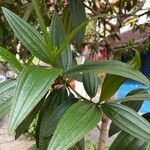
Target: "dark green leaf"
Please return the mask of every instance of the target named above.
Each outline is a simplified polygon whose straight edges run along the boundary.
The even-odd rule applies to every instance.
[[[124,101],[122,102],[135,101],[133,102],[137,101],[150,100],[150,94],[136,94],[138,95],[128,96],[124,98],[117,99],[116,101]]]
[[[105,78],[102,86],[101,94],[100,99],[102,100],[100,101],[105,100],[113,96],[117,91],[121,85],[126,79],[125,77],[120,77],[115,75],[109,74],[107,74]],[[137,70],[139,69],[141,65],[141,61],[139,52],[137,51],[135,51],[135,56],[126,64],[128,64],[133,68]]]
[[[70,34],[72,30],[72,25],[70,13],[70,10],[68,6],[67,5],[64,9],[62,16],[63,24],[65,29],[66,35]]]
[[[45,105],[43,113],[42,114],[41,113],[42,117],[40,125],[39,140],[39,148],[42,150],[48,149],[47,148],[49,143],[55,129],[57,125],[59,120],[63,114],[74,102],[75,101],[69,101],[68,99],[68,95],[67,91],[65,87],[62,87],[61,89],[54,91],[48,96],[46,105]]]
[[[150,121],[150,113],[146,113],[142,115],[149,123]]]
[[[145,141],[150,141],[150,123],[142,117],[139,115],[133,110],[123,105],[114,103],[106,103],[101,105],[103,111],[117,126],[126,132],[132,135],[133,136]]]
[[[97,125],[100,120],[101,114],[101,112],[97,106],[91,103],[86,102],[82,101],[79,101],[70,107],[65,113],[61,119],[55,131],[51,141],[49,145],[48,150],[66,150],[78,141],[88,132]]]
[[[34,0],[32,0],[32,3],[34,7],[35,11],[38,21],[39,24],[44,37],[47,47],[48,52],[51,56],[52,53],[51,52],[53,49],[52,44],[51,44],[49,36],[47,30],[43,17],[40,11],[40,7],[38,3],[38,1]]]
[[[136,138],[129,134],[123,131],[116,137],[116,138],[112,144],[110,148],[110,150],[115,150],[120,149],[120,146],[122,150],[149,150],[150,148],[150,143],[142,141],[141,140]],[[147,113],[141,116],[145,117],[144,118],[150,122],[150,113]]]
[[[85,21],[86,19],[85,7],[84,6],[81,0],[69,0],[69,5],[71,20],[73,28],[75,28]],[[80,45],[82,42],[84,38],[85,30],[86,28],[85,27],[81,29],[80,32],[75,35],[74,39],[78,46],[80,46]]]
[[[43,149],[47,147],[48,146],[43,144],[47,144],[48,141],[49,143],[49,138],[47,142],[45,138],[43,142],[43,137],[42,133],[45,131],[45,127],[44,129],[42,124],[41,126],[41,123],[44,124],[48,123],[46,119],[50,117],[48,116],[51,116],[52,112],[62,103],[63,99],[60,99],[60,97],[65,97],[67,96],[67,92],[65,88],[63,87],[57,90],[54,90],[50,93],[46,99],[46,100],[39,114],[36,130],[35,139],[36,137],[36,144],[38,148],[40,146],[42,150],[42,145],[43,147]],[[40,136],[41,134],[41,138]]]
[[[141,107],[143,103],[143,101],[138,101],[138,99],[134,100],[136,101],[129,101],[120,103],[136,111],[137,113]],[[121,130],[119,127],[118,127],[112,122],[110,125],[109,132],[109,136],[111,136],[115,134]],[[146,93],[148,92],[144,89],[137,89],[135,90],[134,90],[128,93],[126,97],[129,96],[141,93]],[[120,100],[119,102],[121,102]]]
[[[47,51],[47,48],[43,38],[33,27],[24,20],[22,19],[18,16],[9,10],[5,8],[3,8],[3,11],[6,18],[9,24],[13,30],[15,34],[25,47],[34,55],[38,58],[44,61],[45,62],[50,63],[50,59],[49,54]]]
[[[127,133],[123,131],[117,136],[117,138],[115,140],[112,144],[109,150],[120,150],[118,149],[125,150],[149,150],[150,148],[150,143],[142,141],[139,139],[134,137]]]
[[[104,72],[125,77],[131,79],[138,81],[145,84],[146,85],[150,85],[150,81],[140,72],[131,68],[130,66],[126,64],[119,61],[111,60],[113,61],[109,61],[105,60],[107,61],[99,62],[90,63],[79,65],[77,66],[69,69],[64,72],[64,74],[68,75],[71,74],[77,74],[83,72],[83,73],[96,72]]]
[[[51,43],[52,43],[54,47],[59,47],[65,39],[66,38],[66,34],[64,29],[62,21],[59,17],[57,13],[55,11],[52,21],[50,31]],[[65,70],[71,67],[72,65],[72,52],[69,46],[66,46],[68,47],[64,49],[61,53],[58,59],[58,66]]]
[[[0,84],[0,118],[1,118],[10,111],[10,107],[12,104],[12,99],[14,92],[15,87],[17,83],[17,81],[15,80],[7,80],[9,81],[5,81],[1,83]]]
[[[23,134],[32,122],[34,118],[35,118],[41,107],[43,102],[44,98],[39,102],[39,105],[38,103],[36,107],[35,105],[35,107],[31,112],[21,123],[17,128],[16,130],[15,139],[16,139],[22,134]]]
[[[14,131],[16,128],[26,117],[34,108],[39,102],[41,99],[46,93],[54,82],[58,76],[60,74],[61,70],[55,69],[49,69],[36,66],[28,66],[30,67],[26,67],[21,74],[18,80],[18,82],[14,97],[13,96],[14,103],[12,109],[11,116],[10,127],[9,127],[11,131]]]
[[[87,25],[90,21],[95,20],[100,17],[104,17],[113,16],[111,13],[111,15],[107,13],[108,14],[103,14],[97,15],[97,16],[87,20],[78,26],[69,34],[61,45],[57,52],[58,56],[59,54],[59,53],[67,47],[70,43],[70,42],[75,35],[83,28]]]
[[[92,73],[83,73],[82,79],[84,87],[86,92],[89,96],[90,97],[92,98],[96,96],[99,84],[99,80],[96,74],[97,73],[90,72]]]
[[[18,73],[22,71],[23,67],[21,63],[16,59],[15,55],[14,55],[7,50],[1,47],[0,48],[0,55],[4,60],[8,62],[16,73]]]

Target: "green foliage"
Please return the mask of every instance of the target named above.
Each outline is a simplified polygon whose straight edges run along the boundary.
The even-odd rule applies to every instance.
[[[142,140],[149,142],[150,138],[150,126],[149,122],[139,115],[133,110],[126,106],[120,104],[112,103],[107,103],[102,105],[102,109],[105,114],[119,127],[126,132]]]
[[[14,90],[16,86],[17,81],[15,80],[7,80],[9,81],[5,81],[1,83],[0,84],[0,119],[10,111],[10,108],[12,104],[12,99],[14,92]]]
[[[3,8],[3,11],[8,22],[13,30],[15,34],[22,43],[27,49],[28,50],[34,55],[38,58],[44,61],[45,62],[49,63],[50,61],[49,53],[48,53],[46,45],[44,40],[40,33],[38,32],[30,25],[24,20],[19,17],[9,10],[5,8]]]
[[[107,60],[99,62],[92,62],[79,65],[77,64],[73,65],[75,58],[82,49],[82,45],[85,38],[85,28],[89,21],[99,19],[103,22],[105,18],[114,17],[110,10],[109,13],[102,10],[100,15],[94,11],[98,16],[86,20],[85,7],[81,1],[75,0],[70,0],[65,9],[63,19],[58,14],[56,9],[54,13],[48,33],[46,24],[38,5],[36,1],[32,0],[33,5],[35,10],[41,31],[39,32],[27,22],[6,8],[3,8],[3,12],[9,24],[16,36],[24,46],[33,56],[27,62],[25,61],[23,65],[18,61],[14,55],[3,48],[0,48],[0,55],[17,71],[18,75],[15,81],[7,81],[1,84],[0,85],[0,118],[11,109],[10,125],[9,126],[10,131],[15,133],[17,138],[26,131],[37,115],[38,117],[35,136],[37,147],[41,150],[63,150],[75,147],[79,149],[85,149],[85,143],[83,139],[84,135],[98,125],[99,121],[102,121],[102,114],[106,115],[117,125],[119,130],[123,130],[116,140],[120,142],[124,145],[125,143],[121,140],[124,136],[132,140],[128,147],[139,147],[139,143],[147,148],[147,144],[150,140],[150,123],[145,119],[139,115],[137,113],[143,101],[150,98],[149,94],[145,94],[143,90],[135,91],[126,97],[122,99],[122,102],[118,103],[119,100],[113,100],[110,102],[109,98],[113,95],[124,81],[129,78],[142,83],[150,87],[150,80],[139,71],[138,70],[141,63],[139,54],[136,50],[134,56],[127,64],[116,60]],[[108,73],[104,81],[102,89],[102,94],[97,104],[93,101],[89,100],[84,97],[73,88],[70,83],[70,78],[75,80],[74,75],[78,75],[83,77],[82,80],[87,94],[92,98],[96,95],[99,84],[96,74],[97,72],[104,73]],[[46,62],[42,64],[32,61],[34,57],[35,57],[40,61]],[[72,90],[76,93],[76,99],[72,93]],[[69,24],[67,29],[66,20],[69,20]],[[57,2],[62,5],[62,0]],[[59,10],[59,6],[55,8]]]
[[[66,110],[72,105],[75,103],[75,99],[73,95],[73,97],[70,95],[69,97],[67,91],[65,87],[63,87],[58,90],[54,91],[48,96],[46,106],[44,106],[44,110],[39,114],[43,116],[40,122],[39,140],[39,148],[42,150],[46,149],[47,148],[54,131],[55,131],[57,125],[60,119],[63,115]]]
[[[135,97],[134,101],[126,101],[128,102],[124,101],[120,101],[121,103],[122,104],[136,111],[137,113],[141,107],[143,103],[143,101],[138,101],[139,99],[140,98],[136,96],[141,94],[139,93],[147,93],[147,90],[143,89],[137,89],[135,90],[134,90],[130,92],[126,95],[125,99],[133,95],[135,95],[132,97]],[[118,127],[112,122],[110,126],[109,132],[109,136],[111,136],[119,132],[121,129]],[[144,98],[143,96],[143,100],[146,100]],[[118,101],[119,103],[119,100]]]
[[[130,66],[126,64],[119,61],[114,61],[116,60],[110,61],[106,61],[108,60],[101,62],[96,62],[85,64],[79,65],[69,69],[64,72],[64,74],[68,75],[71,74],[78,74],[82,72],[85,73],[90,73],[91,71],[94,72],[104,72],[109,73],[115,75],[121,76],[135,80],[140,82],[144,84],[149,86],[150,85],[150,81],[140,72],[131,68]]]
[[[52,43],[55,50],[59,49],[59,48],[61,44],[65,39],[66,38],[66,34],[64,29],[62,21],[59,17],[57,13],[55,12],[53,16],[52,22],[50,28],[49,36],[50,36],[51,43]],[[58,67],[62,68],[63,69],[67,69],[71,67],[72,65],[72,53],[70,47],[71,46],[67,46],[61,53],[58,57],[59,57],[57,63]]]
[[[73,29],[74,28],[76,28],[78,26],[86,20],[86,15],[85,8],[83,4],[80,0],[69,0],[69,5],[70,15]],[[81,29],[80,32],[75,35],[74,39],[77,45],[80,46],[80,45],[83,41],[85,32],[85,27]]]
[[[50,90],[50,86],[53,84],[60,73],[61,71],[57,69],[49,69],[36,66],[29,66],[24,69],[19,78],[18,81],[14,97],[13,96],[14,101],[11,113],[11,119],[9,129],[14,132],[17,127],[25,118],[39,102],[44,95],[45,95],[48,90]]]
[[[83,84],[85,89],[87,93],[91,98],[95,97],[98,89],[99,84],[99,80],[96,74],[94,73],[84,73],[82,77]]]
[[[136,150],[134,149],[138,150],[136,149],[149,150],[150,148],[150,142],[146,142],[141,140],[138,138],[136,138],[129,134],[123,131],[122,130],[112,144],[110,148],[110,150],[115,150],[120,148],[121,146],[123,150]],[[143,116],[146,120],[150,121],[150,113],[146,113],[148,114],[144,114]]]
[[[4,60],[8,61],[11,66],[16,73],[18,73],[22,71],[23,67],[21,63],[16,59],[16,57],[7,50],[1,47],[0,48],[0,55]]]
[[[100,97],[101,101],[112,97],[117,91],[122,84],[127,78],[123,77],[121,77],[114,75],[111,74],[107,74],[105,78],[102,86],[101,95]],[[135,56],[129,61],[126,63],[128,64],[133,68],[137,70],[139,69],[141,65],[141,61],[139,52],[137,51],[135,51]],[[115,85],[113,84],[115,81]],[[104,92],[107,91],[109,92]]]
[[[97,125],[99,121],[101,116],[101,112],[96,105],[92,104],[91,104],[88,102],[79,101],[70,107],[63,116],[58,125],[53,136],[48,148],[48,150],[60,150],[62,149],[67,150],[70,146],[74,144],[80,139],[84,136],[84,134],[91,130],[92,129]],[[65,134],[65,138],[64,136]]]

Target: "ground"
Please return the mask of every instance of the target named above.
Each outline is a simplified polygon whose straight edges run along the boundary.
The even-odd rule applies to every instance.
[[[8,129],[7,131],[8,125],[8,116],[4,117],[4,118],[0,120],[0,150],[28,150],[34,143],[34,141],[30,139],[25,137],[26,136],[21,136],[19,139],[15,140],[14,141],[14,137],[8,134]],[[94,144],[98,144],[99,134],[99,130],[96,128],[94,128],[91,132],[86,135],[86,139],[89,140],[91,140]],[[107,142],[108,146],[111,144],[114,138],[107,138]]]
[[[21,136],[19,139],[15,140],[14,141],[14,137],[8,134],[7,129],[8,125],[7,127],[8,123],[8,117],[6,117],[0,120],[0,150],[28,150],[28,148],[29,148],[33,145],[34,141],[31,140],[26,138],[25,136]]]

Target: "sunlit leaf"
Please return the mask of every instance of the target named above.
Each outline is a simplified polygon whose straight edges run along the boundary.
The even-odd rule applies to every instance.
[[[16,128],[27,116],[34,108],[39,102],[46,93],[50,88],[53,83],[58,76],[60,74],[61,70],[55,69],[49,69],[36,66],[28,66],[30,67],[26,67],[21,74],[18,80],[18,83],[16,88],[14,98],[13,96],[13,101],[14,101],[11,113],[11,119],[9,129],[10,127],[10,131],[14,131]]]
[[[103,111],[117,126],[126,132],[132,135],[133,136],[145,141],[149,142],[150,140],[150,123],[142,117],[139,115],[133,110],[128,107],[125,106],[120,104],[112,103],[106,103],[101,105]]]
[[[91,103],[80,101],[70,107],[63,116],[58,125],[55,131],[51,141],[49,145],[48,150],[66,150],[74,144],[79,140],[88,132],[97,125],[99,121],[101,116],[101,112],[97,106]]]
[[[89,63],[76,66],[69,69],[64,72],[65,75],[76,74],[82,73],[99,72],[104,72],[116,75],[121,76],[138,81],[145,84],[146,85],[150,85],[150,81],[140,72],[136,70],[135,70],[128,65],[119,61],[111,60],[113,61],[109,61],[105,60],[107,61],[99,62]]]
[[[8,22],[15,34],[22,43],[27,49],[28,50],[34,55],[38,58],[44,61],[45,62],[50,63],[50,57],[48,52],[47,49],[46,45],[43,38],[38,31],[37,31],[29,24],[24,20],[22,19],[18,16],[9,10],[3,7],[3,11],[6,18]]]

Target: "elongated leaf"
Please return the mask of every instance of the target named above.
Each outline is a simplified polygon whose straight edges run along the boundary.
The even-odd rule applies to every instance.
[[[16,130],[15,139],[16,139],[22,134],[26,131],[24,130],[28,130],[27,129],[32,122],[34,118],[35,118],[41,107],[43,102],[44,98],[39,102],[39,105],[38,103],[36,107],[35,105],[35,107],[31,112],[21,123],[17,128]]]
[[[55,11],[52,21],[50,31],[51,43],[52,43],[54,47],[59,47],[65,39],[66,38],[66,34],[64,29],[62,21],[59,17],[57,13]],[[72,65],[72,54],[71,50],[69,46],[67,46],[61,53],[58,59],[58,62],[57,63],[59,67],[66,70],[67,69],[71,67]]]
[[[136,111],[137,113],[141,107],[143,103],[143,101],[133,101],[135,102],[131,101],[129,102],[123,102],[122,104]],[[110,125],[109,132],[109,137],[112,136],[117,133],[121,130],[117,125],[112,122]]]
[[[42,108],[39,114],[36,130],[36,135],[35,133],[36,139],[36,144],[38,148],[40,146],[42,150],[42,147],[45,148],[47,147],[46,143],[50,141],[45,139],[43,141],[43,135],[40,133],[43,133],[45,130],[42,125],[44,125],[44,127],[47,122],[47,120],[45,119],[49,118],[54,111],[62,102],[65,99],[60,99],[61,96],[61,98],[63,97],[67,97],[68,93],[67,94],[66,88],[63,87],[57,90],[52,91],[48,96],[45,103]]]
[[[133,110],[125,106],[120,104],[110,103],[106,103],[101,105],[103,111],[117,126],[126,132],[132,135],[133,136],[145,141],[149,142],[150,140],[150,123],[142,117],[139,115]]]
[[[1,118],[10,111],[10,107],[12,104],[12,98],[14,93],[14,89],[16,85],[17,81],[15,80],[7,80],[9,81],[5,81],[1,83],[0,84],[0,118]]]
[[[69,6],[71,19],[73,28],[75,28],[85,21],[86,19],[85,7],[84,6],[81,0],[69,0]],[[81,44],[84,38],[85,30],[86,28],[85,27],[81,29],[80,32],[75,35],[74,39],[79,47],[80,43]]]
[[[38,21],[40,27],[44,37],[47,47],[47,49],[50,55],[53,54],[51,52],[53,49],[52,44],[50,42],[49,36],[47,30],[45,23],[45,22],[42,15],[40,11],[40,7],[38,1],[34,0],[32,0],[32,5],[33,3],[34,8]]]
[[[39,145],[41,150],[45,150],[48,146],[49,143],[54,131],[56,128],[59,121],[68,108],[76,102],[74,101],[66,100],[69,98],[65,99],[64,98],[66,97],[63,98],[64,100],[53,112],[49,117],[49,118],[46,119],[48,120],[43,120],[44,124],[44,127],[42,127],[42,121],[41,124],[42,129],[40,127],[40,130],[42,130],[40,135],[40,145]]]
[[[10,130],[13,131],[16,129],[16,128],[26,117],[33,109],[39,102],[41,99],[46,93],[50,88],[50,87],[54,82],[56,78],[57,78],[61,71],[57,69],[49,69],[43,68],[36,66],[30,66],[26,68],[25,68],[20,76],[18,80],[18,82],[14,97],[13,96],[14,102],[12,109],[11,115]]]
[[[94,104],[81,101],[74,104],[74,105],[69,108],[63,116],[58,125],[55,131],[51,141],[49,145],[48,150],[66,150],[74,144],[79,140],[88,132],[97,125],[99,121],[101,116],[101,112]]]
[[[83,28],[91,21],[97,19],[101,17],[107,17],[112,16],[114,15],[110,14],[106,13],[108,14],[103,14],[97,15],[97,16],[87,20],[86,21],[82,23],[78,26],[69,34],[61,45],[57,52],[58,54],[67,47],[70,43],[70,42],[75,35]]]
[[[121,85],[127,78],[123,77],[115,76],[117,75],[107,74],[105,78],[102,86],[101,94],[100,99],[102,100],[100,101],[105,100],[113,96],[117,91]],[[135,56],[128,62],[126,63],[128,64],[133,68],[136,70],[138,70],[139,69],[141,65],[141,61],[139,52],[137,51],[135,51]]]
[[[113,60],[115,61],[109,61],[97,62],[91,63],[80,65],[77,66],[69,69],[64,72],[64,74],[75,74],[83,72],[83,73],[90,72],[104,72],[112,74],[121,76],[135,80],[145,84],[146,85],[150,85],[150,81],[140,72],[131,68],[130,66],[124,63],[117,61]]]
[[[143,103],[143,101],[138,101],[138,99],[134,100],[136,101],[130,101],[124,102],[120,101],[121,103],[122,104],[132,109],[137,112],[138,112],[141,107]],[[112,136],[121,130],[121,129],[112,122],[110,125],[109,132],[109,136]],[[147,90],[143,89],[137,89],[133,90],[126,95],[126,97],[133,95],[139,94],[142,93],[147,93]]]
[[[15,55],[14,55],[7,50],[1,47],[0,48],[0,56],[5,60],[8,62],[9,62],[9,63],[16,73],[21,72],[23,68],[22,64],[16,59]]]
[[[54,118],[56,114],[53,112],[59,111],[59,109],[63,109],[59,107],[62,103],[68,99],[68,95],[67,91],[65,87],[63,87],[57,90],[53,90],[55,91],[51,92],[46,101],[47,101],[44,107],[43,108],[43,112],[40,113],[41,120],[40,125],[39,131],[36,132],[39,132],[39,141],[37,141],[40,149],[43,150],[47,149],[48,145],[55,128],[56,128],[57,122],[56,117],[55,119]],[[53,118],[54,120],[56,120],[53,122]],[[55,124],[54,126],[52,125]]]
[[[116,138],[112,144],[110,148],[110,150],[115,150],[120,149],[120,146],[122,150],[149,150],[150,148],[150,142],[146,142],[139,140],[141,139],[136,138],[129,134],[123,131],[116,137]],[[150,113],[147,113],[142,116],[146,119],[146,120],[150,122]]]
[[[66,35],[70,34],[72,30],[72,25],[70,13],[70,10],[68,6],[67,5],[64,9],[62,16],[63,24],[65,29]]]
[[[139,101],[150,100],[150,94],[136,94],[138,95],[128,96],[124,98],[117,99],[117,101],[121,101],[125,102],[132,101]]]
[[[109,150],[119,150],[117,149],[126,150],[149,150],[150,148],[150,143],[148,142],[141,141],[140,139],[134,137],[127,133],[123,131],[117,136],[117,138],[115,140],[112,144]]]
[[[13,30],[15,34],[22,43],[27,49],[28,50],[34,55],[38,58],[44,61],[45,62],[50,63],[50,59],[49,54],[47,51],[47,48],[43,38],[33,27],[24,20],[22,19],[18,16],[9,10],[5,8],[3,8],[3,11],[6,18],[9,24]]]
[[[93,73],[84,73],[82,77],[83,84],[86,92],[89,96],[90,97],[92,98],[95,97],[98,89],[99,84],[99,80],[96,74],[92,72]]]

